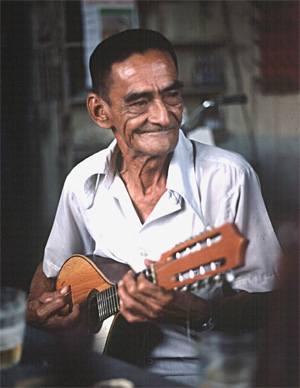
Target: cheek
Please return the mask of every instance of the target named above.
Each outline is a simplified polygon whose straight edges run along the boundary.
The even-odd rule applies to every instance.
[[[148,115],[147,114],[144,114],[140,115],[131,115],[124,120],[123,125],[123,129],[125,133],[128,133],[129,137],[132,132],[133,132],[137,129],[142,127],[143,125],[147,123],[147,119]]]
[[[183,116],[183,105],[179,105],[181,106],[173,107],[171,108],[170,111],[176,119],[177,121],[181,123]]]

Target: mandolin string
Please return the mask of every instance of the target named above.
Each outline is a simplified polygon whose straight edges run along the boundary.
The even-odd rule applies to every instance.
[[[105,297],[101,299],[101,302],[107,303],[111,303],[111,299],[116,305],[115,312],[110,315],[112,315],[117,312],[118,312],[119,308],[119,299],[117,295],[118,284],[116,283],[105,289],[101,291],[98,291],[100,295]],[[97,301],[93,302],[87,307],[83,310],[87,311],[90,309],[95,308],[97,305],[99,308],[99,304]],[[165,263],[158,268],[156,268],[156,273],[160,272],[161,270],[165,269],[166,266],[169,265],[170,261]],[[108,290],[111,290],[111,294],[107,296],[104,295],[108,293],[107,289]],[[140,272],[144,274],[144,271]]]
[[[118,312],[119,306],[119,299],[117,295],[118,284],[116,283],[101,291],[98,291],[102,296],[108,293],[109,291],[106,290],[111,290],[111,294],[101,299],[101,302],[107,303],[111,303],[112,300],[116,305],[116,312]],[[89,308],[86,308],[85,311],[100,305],[99,304],[98,302],[94,302],[89,305]],[[155,269],[157,274],[160,270],[166,268],[164,267],[170,263],[165,263],[164,265],[159,268]],[[144,273],[144,271],[140,272],[143,273]],[[138,276],[140,274],[139,272]]]
[[[119,310],[119,299],[117,295],[118,284],[116,283],[106,289],[101,291],[98,291],[99,293],[102,297],[101,301],[105,306],[107,308],[106,315],[108,311],[114,311],[109,315],[107,317],[112,315],[118,312]],[[155,268],[155,270],[156,274],[165,269],[174,259],[169,261],[164,261],[164,264],[157,262],[158,265],[159,263],[159,268]],[[90,309],[94,308],[99,305],[98,301],[97,301],[90,303],[89,307],[84,309],[86,311]],[[166,277],[170,278],[170,274],[166,274],[166,275],[160,277],[161,282],[165,277]],[[195,277],[195,281],[200,279],[196,278]],[[140,272],[145,274],[145,272],[144,271]]]

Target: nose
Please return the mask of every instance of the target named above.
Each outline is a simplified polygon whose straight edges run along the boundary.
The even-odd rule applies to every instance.
[[[157,124],[161,126],[162,127],[167,128],[170,124],[170,114],[163,101],[162,100],[157,98],[153,100],[151,106],[149,110],[148,122],[152,123],[153,124]]]

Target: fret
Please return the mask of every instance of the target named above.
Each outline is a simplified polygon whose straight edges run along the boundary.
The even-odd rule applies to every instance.
[[[107,294],[107,290],[105,290],[104,295],[104,307],[105,305],[104,312],[104,316],[106,319],[108,312],[108,301]]]
[[[102,311],[101,297],[101,293],[97,293],[96,296],[97,301],[98,311],[99,320],[102,321],[101,313]]]
[[[108,289],[109,293],[109,312],[111,316],[114,312],[113,305],[113,301],[112,299],[113,297],[112,290],[113,292],[112,287],[111,287]]]
[[[115,290],[115,294],[116,308],[116,312],[118,312],[120,307],[119,304],[119,299],[117,293],[118,288],[118,284],[116,283],[114,286]]]
[[[114,314],[116,314],[119,310],[119,299],[117,293],[117,284],[115,284],[110,287],[96,294],[97,303],[99,320],[102,321]]]
[[[118,302],[117,304],[118,300],[117,289],[116,284],[112,286],[113,293],[113,297],[112,297],[114,309],[114,313],[117,313],[119,309],[118,308]]]
[[[113,286],[111,287],[112,293],[111,297],[112,299],[112,308],[114,314],[116,312],[116,308],[115,297],[116,296],[115,291],[115,287]]]

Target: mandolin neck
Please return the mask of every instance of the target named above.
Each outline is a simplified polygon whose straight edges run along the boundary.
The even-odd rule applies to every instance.
[[[96,294],[97,304],[99,317],[99,321],[101,322],[113,315],[119,312],[119,299],[117,293],[118,288],[118,284],[116,283],[108,288]]]
[[[101,322],[113,315],[117,314],[119,311],[119,298],[117,293],[118,291],[118,284],[116,283],[101,292],[97,292],[95,296],[97,301],[99,320]],[[136,273],[135,277],[137,278],[141,272],[146,278],[146,279],[153,282],[153,274],[156,272],[150,267],[139,273]]]

